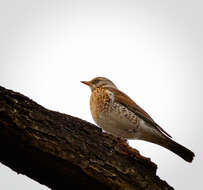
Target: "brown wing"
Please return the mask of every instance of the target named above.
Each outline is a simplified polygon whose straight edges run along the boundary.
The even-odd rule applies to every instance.
[[[115,101],[121,104],[126,107],[137,115],[146,122],[150,124],[150,126],[151,126],[168,136],[172,138],[168,133],[164,130],[156,123],[155,122],[150,116],[147,112],[146,112],[139,106],[129,97],[125,94],[119,90],[115,88],[109,88],[111,87],[107,88],[114,93],[115,97]]]

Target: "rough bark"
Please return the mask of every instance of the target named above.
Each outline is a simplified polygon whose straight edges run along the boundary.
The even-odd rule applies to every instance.
[[[0,162],[17,172],[25,175],[55,190],[73,189],[104,190],[112,189],[121,190],[142,190],[140,189],[155,190],[162,189],[166,190],[173,189],[166,182],[161,180],[156,174],[157,166],[147,158],[141,156],[137,150],[130,147],[125,140],[113,136],[102,132],[102,130],[94,125],[78,118],[72,116],[49,110],[39,105],[27,97],[7,89],[0,87]]]

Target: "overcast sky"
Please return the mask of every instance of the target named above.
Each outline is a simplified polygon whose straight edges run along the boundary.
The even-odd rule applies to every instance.
[[[154,120],[173,136],[173,139],[194,151],[196,156],[192,165],[186,162],[169,151],[157,145],[141,141],[130,141],[130,145],[138,149],[143,156],[150,157],[158,166],[157,174],[177,190],[188,190],[202,187],[203,153],[202,142],[203,136],[202,125],[203,121],[202,112],[203,103],[202,99],[203,61],[203,14],[202,10],[203,4],[202,0],[168,0],[144,0],[140,1],[136,0],[129,1],[109,0],[63,0],[5,0],[0,0],[0,85],[19,92],[31,98],[46,108],[75,116],[93,122],[89,109],[89,102],[90,90],[79,82],[83,80],[89,80],[97,76],[105,76],[112,80],[120,89],[126,93],[150,114]],[[22,175],[18,174],[0,163],[0,189],[7,190],[47,190],[48,188]]]

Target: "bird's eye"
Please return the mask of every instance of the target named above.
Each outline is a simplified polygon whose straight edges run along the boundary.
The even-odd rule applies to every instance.
[[[93,82],[95,84],[97,84],[101,81],[99,79],[95,79]]]

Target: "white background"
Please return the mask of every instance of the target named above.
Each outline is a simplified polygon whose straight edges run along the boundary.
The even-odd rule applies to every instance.
[[[168,133],[172,135],[173,139],[194,151],[196,156],[192,164],[186,162],[169,151],[157,145],[141,141],[130,141],[130,145],[138,149],[143,156],[150,157],[158,166],[157,174],[177,190],[198,189],[202,188],[202,158],[203,154],[202,141],[203,137],[202,126],[202,109],[203,51],[203,22],[202,1],[195,0],[191,1],[187,0],[158,0],[154,1],[148,0],[116,1],[108,0],[76,0],[70,1],[54,0],[0,0],[0,85],[26,95],[47,108],[65,113],[93,122],[89,109],[89,102],[90,90],[79,81],[84,80],[89,80],[97,76],[104,76],[110,79],[150,114]],[[9,190],[27,189],[32,190],[44,190],[49,189],[24,176],[17,174],[1,164],[0,169],[0,189]]]

